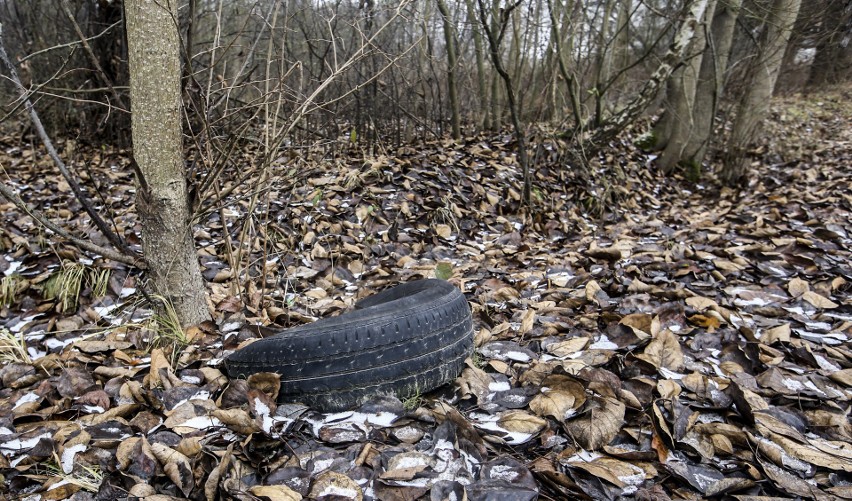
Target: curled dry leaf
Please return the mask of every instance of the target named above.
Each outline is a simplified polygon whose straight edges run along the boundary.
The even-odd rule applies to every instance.
[[[568,376],[554,374],[547,377],[542,383],[542,387],[539,394],[535,396],[529,405],[531,410],[540,416],[550,416],[560,422],[571,418],[586,401],[585,387],[578,381]]]
[[[314,481],[308,497],[321,499],[327,496],[337,499],[344,499],[356,501],[362,501],[363,495],[361,488],[354,480],[345,475],[336,472],[326,471],[318,476]]]
[[[154,443],[150,446],[152,452],[163,467],[166,474],[183,493],[186,496],[191,492],[195,485],[191,463],[185,455],[165,445],[158,443]]]

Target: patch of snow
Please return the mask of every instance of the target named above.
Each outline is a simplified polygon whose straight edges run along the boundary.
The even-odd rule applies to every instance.
[[[505,354],[505,358],[516,361],[521,362],[528,362],[531,360],[530,356],[525,353],[516,351],[507,351]]]
[[[575,462],[579,461],[584,462],[590,462],[603,456],[595,451],[588,451],[581,449],[579,451],[570,457],[561,462]]]
[[[618,349],[618,345],[610,341],[607,336],[602,334],[597,341],[589,346],[589,349],[612,350]]]
[[[55,338],[49,338],[45,339],[43,343],[45,347],[51,350],[60,350],[69,345],[73,343],[82,339],[81,337],[76,337],[63,340],[59,340]]]
[[[660,374],[667,378],[667,379],[680,380],[686,375],[677,373],[668,369],[664,367],[660,367],[659,370]]]
[[[830,331],[832,329],[832,325],[827,322],[806,322],[805,324],[808,329],[826,332]]]
[[[214,417],[208,416],[197,416],[175,426],[177,427],[184,427],[193,428],[199,430],[215,427],[222,427],[223,425],[221,421]]]
[[[241,327],[242,323],[240,322],[230,322],[222,325],[221,329],[220,327],[221,332],[228,332],[237,330]]]
[[[628,496],[633,494],[637,491],[639,486],[645,481],[645,474],[642,469],[633,465],[629,465],[636,473],[630,475],[618,476],[617,478],[625,485],[622,490],[622,495]]]
[[[40,396],[33,392],[29,392],[18,399],[13,408],[13,410],[25,404],[39,400]]]
[[[19,269],[22,264],[22,261],[15,261],[11,260],[7,255],[5,258],[9,264],[8,268],[4,271],[4,275],[8,277],[12,275]]]
[[[69,474],[73,471],[74,461],[75,457],[77,453],[82,452],[86,450],[86,445],[81,443],[70,447],[65,448],[62,454],[61,459],[61,465],[62,469],[65,474]]]
[[[28,324],[33,320],[39,317],[43,316],[43,314],[40,313],[19,319],[19,321],[7,327],[8,330],[12,333],[18,333]]]
[[[410,455],[406,455],[394,463],[397,469],[413,468],[422,466],[426,466],[429,464],[424,457]]]
[[[805,384],[805,387],[815,392],[821,396],[825,397],[828,396],[825,392],[820,389],[811,381],[807,381]]]
[[[137,289],[135,288],[129,287],[125,287],[120,290],[119,298],[125,298],[132,295],[136,293]]]
[[[3,454],[9,456],[5,451],[18,452],[34,447],[42,438],[47,438],[51,437],[51,433],[44,433],[42,434],[25,440],[17,439],[11,440],[0,444],[0,450],[3,450]]]
[[[513,482],[518,475],[518,471],[510,466],[502,465],[496,465],[490,469],[490,478],[497,480],[504,480],[508,482]]]
[[[47,355],[47,352],[28,345],[27,350],[28,354],[32,360],[37,360]]]
[[[186,383],[194,385],[200,385],[202,382],[202,378],[197,376],[189,375],[185,374],[180,377],[180,380]]]
[[[475,426],[483,430],[497,432],[499,436],[506,444],[513,445],[519,445],[528,442],[535,435],[521,432],[512,432],[501,427],[497,422],[499,417],[495,415],[484,414],[480,413],[474,413],[469,417]]]
[[[838,371],[842,369],[825,358],[818,354],[814,354],[815,359],[821,369],[829,371]]]
[[[100,406],[84,405],[83,407],[83,411],[89,414],[100,414],[106,411],[105,410],[104,408]]]
[[[499,382],[490,382],[488,387],[489,391],[498,392],[503,391],[507,391],[511,389],[511,386],[508,381],[503,381]]]
[[[319,493],[318,497],[329,496],[336,496],[343,497],[351,499],[355,499],[359,497],[359,493],[356,489],[344,488],[334,485],[329,485]]]
[[[328,469],[332,464],[334,460],[332,457],[327,459],[318,460],[314,460],[312,474],[315,475],[324,471]]]

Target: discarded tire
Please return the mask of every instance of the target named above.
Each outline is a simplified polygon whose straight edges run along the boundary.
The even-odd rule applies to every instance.
[[[471,312],[465,297],[454,285],[442,280],[431,279],[409,282],[361,300],[352,312],[277,332],[273,335],[254,342],[228,356],[225,362],[230,377],[246,377],[257,372],[274,372],[281,376],[280,401],[299,401],[319,410],[332,411],[347,409],[359,404],[373,395],[393,394],[403,398],[431,390],[456,378],[473,347]]]

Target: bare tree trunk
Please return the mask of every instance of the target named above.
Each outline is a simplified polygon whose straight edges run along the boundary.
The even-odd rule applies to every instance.
[[[468,13],[468,19],[472,26],[471,31],[474,44],[474,49],[477,74],[477,82],[479,94],[479,101],[481,117],[480,122],[482,130],[491,129],[488,101],[488,86],[485,69],[483,44],[482,43],[481,33],[472,0],[466,0],[466,4]]]
[[[587,150],[596,151],[636,119],[647,107],[654,98],[662,85],[683,61],[688,48],[696,32],[696,25],[703,16],[707,6],[708,0],[694,0],[685,5],[685,16],[675,35],[672,45],[662,58],[660,64],[635,97],[620,111],[606,120],[604,124],[597,128],[587,142]]]
[[[192,236],[189,205],[182,154],[181,106],[180,97],[181,84],[177,3],[152,0],[124,0],[131,75],[130,83],[133,154],[138,167],[137,207],[142,227],[143,249],[156,292],[171,301],[183,327],[211,319],[206,300],[205,289]]]
[[[846,45],[852,36],[852,3],[848,0],[827,0],[823,16],[821,30],[822,34],[817,44],[816,51],[807,83],[807,87],[817,87],[828,84],[837,84],[848,80],[852,75],[852,50]]]
[[[494,19],[495,11],[491,11],[492,21],[489,29],[488,16],[483,0],[478,0],[480,19],[489,44],[492,62],[496,71],[504,82],[511,119],[515,130],[515,135],[518,145],[518,157],[521,165],[523,178],[523,186],[522,195],[524,204],[529,206],[531,201],[531,178],[526,147],[525,132],[521,124],[511,77],[504,67],[501,58],[499,48],[512,12],[524,0],[517,0],[499,13],[499,20]],[[492,29],[496,25],[497,30]]]
[[[616,81],[618,81],[623,69],[629,64],[630,34],[630,18],[633,8],[631,0],[621,0],[616,23],[616,30],[610,64],[610,71],[617,71],[616,75],[607,84],[607,89],[613,88]],[[620,99],[620,93],[613,98],[610,96],[609,101],[611,107],[617,110]]]
[[[724,89],[725,78],[736,22],[741,6],[742,0],[720,0],[717,4],[710,29],[709,44],[702,58],[693,113],[693,130],[682,157],[684,161],[695,168],[699,168],[704,158],[713,134],[713,124]]]
[[[761,121],[765,118],[769,108],[769,104],[781,66],[787,44],[801,4],[801,0],[774,0],[765,23],[758,49],[759,53],[751,64],[745,87],[745,93],[739,105],[720,175],[721,180],[730,186],[739,185],[746,176],[748,168],[747,149],[759,133]]]
[[[494,71],[491,76],[490,89],[490,105],[489,109],[491,128],[492,131],[499,131],[502,126],[502,113],[500,108],[499,81],[499,77],[498,72]],[[490,31],[495,34],[497,30],[497,17],[500,10],[499,5],[499,0],[492,0],[491,13],[492,21],[490,26],[483,23],[482,28],[486,34]],[[480,4],[480,9],[483,7]]]
[[[596,127],[603,122],[604,92],[604,84],[609,78],[609,68],[610,54],[608,41],[610,20],[614,0],[606,0],[597,43],[596,70],[594,92],[594,98],[595,110],[593,126]]]
[[[457,140],[461,139],[461,129],[458,96],[456,77],[457,64],[456,45],[453,24],[450,12],[444,0],[437,0],[437,5],[443,21],[443,28],[446,46],[448,65],[447,79],[448,89],[448,93],[451,111],[451,122],[453,138]]]
[[[680,161],[687,144],[692,134],[695,112],[694,106],[697,83],[706,45],[708,26],[711,21],[715,7],[716,0],[709,0],[704,17],[704,21],[700,23],[690,48],[687,62],[679,68],[670,76],[668,88],[669,94],[668,99],[669,107],[666,111],[669,124],[669,136],[664,140],[665,147],[657,163],[658,167],[664,172],[669,173],[673,172]]]
[[[553,0],[547,0],[551,25],[551,38],[554,44],[555,56],[557,61],[557,65],[560,74],[565,81],[572,109],[574,120],[574,129],[576,130],[580,128],[582,124],[581,106],[577,90],[577,80],[574,72],[569,72],[564,58],[563,49],[563,36],[560,30],[560,24],[557,20],[557,14],[554,10]],[[568,16],[563,15],[563,20]]]

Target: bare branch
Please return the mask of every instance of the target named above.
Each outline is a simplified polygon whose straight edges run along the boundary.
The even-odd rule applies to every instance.
[[[99,246],[91,242],[74,236],[59,226],[54,223],[46,216],[35,208],[28,205],[4,182],[0,180],[0,194],[21,210],[31,216],[37,222],[49,230],[71,242],[72,244],[85,251],[102,256],[110,260],[126,264],[141,269],[146,269],[146,264],[140,257],[126,254],[107,248]]]
[[[95,210],[91,202],[58,154],[51,140],[48,136],[40,119],[32,103],[28,97],[27,89],[23,85],[5,49],[2,39],[2,24],[0,24],[0,59],[7,69],[12,80],[19,92],[34,128],[38,134],[49,154],[62,175],[68,183],[76,198],[101,232],[116,248],[126,253],[131,252],[121,237],[111,229]]]

